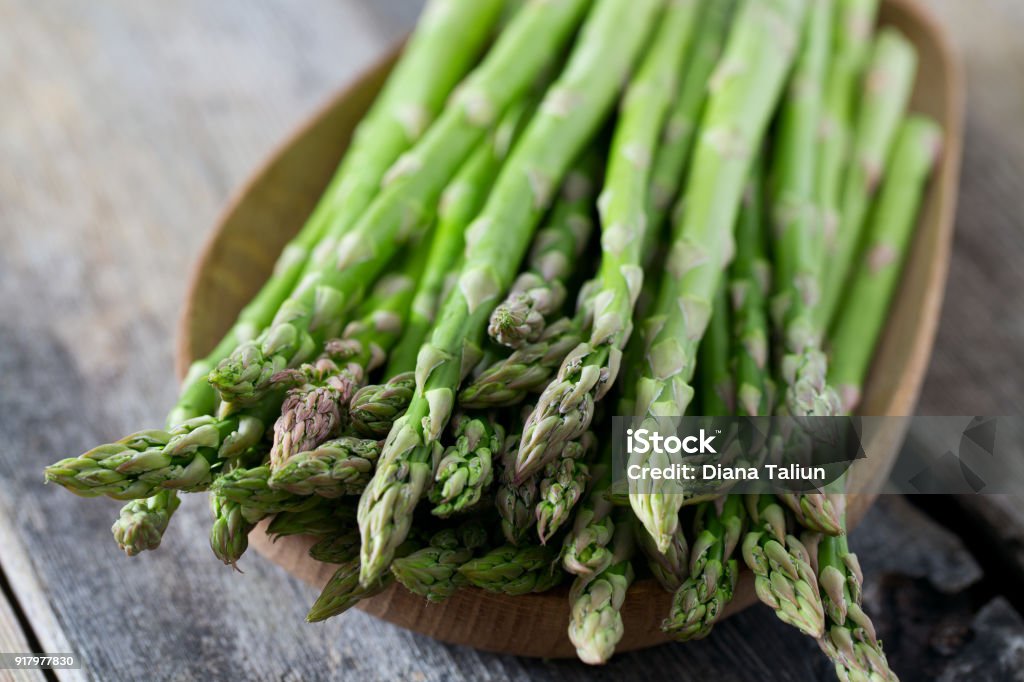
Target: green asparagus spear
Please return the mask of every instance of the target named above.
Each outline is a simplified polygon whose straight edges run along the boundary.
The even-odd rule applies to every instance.
[[[738,575],[738,565],[732,554],[742,535],[744,518],[742,502],[738,496],[728,495],[720,512],[716,509],[716,501],[702,504],[698,512],[698,534],[691,548],[689,576],[675,593],[671,613],[661,626],[664,631],[680,641],[703,638],[708,635],[727,604],[732,600]]]
[[[272,488],[300,496],[316,495],[327,498],[361,494],[371,477],[383,444],[379,441],[361,439],[349,436],[344,436],[323,443],[313,449],[296,454],[277,469],[273,469],[267,484]]]
[[[871,47],[875,22],[880,2],[876,0],[836,0],[837,5],[832,33],[833,42],[825,85],[825,92],[818,143],[817,176],[815,192],[817,206],[821,213],[821,239],[814,246],[818,259],[824,262],[824,245],[834,240],[839,229],[843,184],[853,138],[857,91]]]
[[[751,528],[743,542],[743,559],[755,575],[755,586],[759,599],[775,611],[780,620],[799,629],[803,633],[813,637],[821,637],[824,631],[824,615],[816,577],[808,548],[796,537],[787,533],[786,511],[772,495],[763,495],[751,506],[753,510]]]
[[[363,386],[352,398],[349,416],[352,427],[360,436],[367,438],[383,439],[388,435],[394,423],[407,409],[415,389],[415,375],[411,370],[393,376],[383,384]]]
[[[372,109],[358,127],[348,150],[326,191],[301,231],[284,249],[269,280],[240,314],[234,325],[211,353],[191,366],[183,383],[178,402],[168,416],[168,426],[173,427],[192,418],[213,413],[217,396],[206,380],[210,371],[240,344],[253,338],[269,324],[298,281],[311,252],[328,232],[333,235],[344,234],[369,204],[389,166],[418,139],[445,103],[451,91],[472,66],[485,45],[505,3],[501,0],[485,0],[467,3],[450,0],[431,0]]]
[[[381,575],[379,579],[368,585],[364,585],[359,581],[360,561],[357,557],[340,565],[323,589],[307,615],[307,622],[320,622],[343,613],[363,599],[377,595],[394,582],[394,576],[389,571]],[[420,542],[416,539],[408,539],[395,550],[396,559],[406,556],[419,549]]]
[[[590,470],[587,463],[596,447],[597,440],[593,433],[588,431],[580,439],[568,442],[560,454],[547,465],[539,483],[539,500],[535,511],[539,539],[543,545],[569,520],[576,504],[582,496],[590,479]]]
[[[247,515],[251,517],[257,514],[266,516],[283,512],[293,512],[313,508],[318,504],[318,498],[294,495],[288,491],[271,488],[269,483],[271,471],[269,466],[264,465],[250,468],[237,467],[218,477],[210,488],[214,494],[244,507]]]
[[[890,668],[874,626],[862,607],[862,589],[863,577],[857,557],[848,548],[845,532],[839,536],[822,538],[818,550],[819,583],[826,616],[825,633],[819,640],[819,646],[834,663],[839,680],[867,680],[873,682],[898,682],[898,678]]]
[[[730,365],[731,355],[730,311],[726,288],[723,283],[714,299],[713,309],[706,333],[699,346],[697,366],[701,371],[700,382],[701,394],[700,398],[701,414],[709,416],[724,416],[734,413],[735,393],[733,372]]]
[[[546,591],[558,585],[564,574],[552,566],[557,557],[557,550],[545,546],[529,545],[522,547],[504,545],[461,565],[457,570],[470,584],[489,591],[514,596]]]
[[[225,564],[237,569],[237,563],[248,548],[248,536],[260,519],[264,516],[261,512],[247,508],[243,505],[213,492],[209,499],[214,521],[210,531],[210,546],[215,555]]]
[[[90,497],[105,495],[114,499],[131,500],[147,498],[165,489],[194,492],[206,490],[212,481],[214,472],[226,461],[236,457],[261,440],[272,417],[272,411],[265,405],[258,412],[238,413],[222,419],[207,416],[191,419],[169,431],[155,430],[138,432],[113,443],[98,446],[78,457],[66,459],[45,468],[46,481],[58,484],[81,496]]]
[[[432,537],[428,546],[393,562],[391,570],[396,579],[412,593],[423,597],[432,602],[441,602],[448,598],[461,586],[468,582],[458,569],[472,559],[474,552],[485,546],[487,541],[486,529],[477,522],[469,522],[458,528],[445,528]]]
[[[828,416],[838,414],[837,396],[826,384],[825,359],[821,349],[824,330],[815,320],[814,311],[819,302],[823,264],[817,244],[822,241],[822,220],[818,211],[815,189],[817,153],[817,124],[821,117],[835,5],[835,0],[816,0],[811,6],[803,33],[803,44],[788,91],[781,108],[779,130],[773,151],[770,177],[772,230],[778,289],[773,303],[779,335],[783,342],[782,374],[785,385],[785,398],[779,402],[786,413],[797,416]]]
[[[277,513],[267,527],[267,534],[276,539],[287,536],[300,535],[329,536],[355,526],[355,507],[338,501],[323,499],[317,504],[301,511]]]
[[[534,511],[539,492],[539,478],[532,477],[520,483],[514,483],[514,457],[521,435],[515,434],[506,438],[501,458],[501,471],[495,497],[495,505],[501,520],[502,532],[508,543],[517,546],[523,543],[536,520]]]
[[[335,564],[344,564],[358,558],[360,539],[357,527],[353,527],[348,529],[325,536],[316,542],[309,550],[309,556],[319,562]]]
[[[544,331],[547,319],[561,308],[567,294],[566,285],[573,272],[577,260],[585,249],[593,230],[591,214],[597,167],[596,159],[587,154],[569,176],[547,223],[535,236],[526,270],[517,277],[508,295],[492,312],[488,328],[489,336],[500,344],[514,349],[538,340]]]
[[[322,251],[324,257],[302,280],[288,300],[282,305],[269,328],[253,341],[242,344],[210,373],[210,380],[226,402],[245,404],[259,401],[273,385],[274,374],[307,359],[320,342],[337,334],[336,326],[359,301],[389,261],[420,225],[427,224],[443,189],[497,121],[560,56],[560,51],[582,18],[588,3],[584,0],[533,0],[514,16],[481,63],[465,80],[438,120],[409,152],[403,155],[388,172],[383,187],[352,228],[337,243]]]
[[[880,183],[900,122],[904,115],[913,87],[917,66],[917,55],[914,46],[896,30],[888,27],[879,31],[864,78],[863,90],[851,152],[851,158],[843,189],[841,218],[837,235],[831,244],[826,244],[828,267],[817,318],[820,327],[826,328],[834,318],[863,235],[863,227],[873,198]]]
[[[653,538],[641,525],[637,524],[635,532],[638,544],[647,559],[648,566],[654,576],[665,590],[674,594],[680,587],[689,574],[689,546],[682,528],[678,528],[674,534],[668,550],[663,552],[659,550]]]
[[[648,238],[655,241],[660,232],[660,227],[668,221],[669,214],[678,197],[688,161],[691,155],[699,119],[708,94],[708,81],[720,58],[738,0],[703,0],[693,18],[694,24],[688,33],[689,47],[676,99],[669,112],[655,158],[651,176],[651,190],[647,214]]]
[[[939,156],[941,145],[941,131],[934,122],[919,116],[911,116],[903,123],[898,136],[888,173],[868,222],[865,248],[848,290],[840,316],[831,334],[832,356],[829,379],[839,390],[844,410],[849,413],[859,404],[862,387],[894,293],[914,229],[926,182]]]
[[[653,314],[643,323],[647,365],[637,383],[637,410],[650,428],[657,429],[657,419],[684,416],[693,397],[692,378],[698,345],[703,336],[711,314],[712,302],[731,254],[732,235],[748,175],[794,59],[806,4],[803,0],[761,0],[745,3],[738,13],[719,66],[712,77],[711,90],[685,189],[686,209],[674,228],[669,257]],[[678,512],[685,498],[682,491],[659,490],[630,493],[630,502],[636,514],[662,550],[666,549],[678,524]],[[655,460],[634,463],[657,465]]]
[[[561,556],[563,568],[568,572],[577,576],[590,577],[600,573],[610,566],[613,558],[612,551],[608,549],[608,544],[612,541],[616,523],[613,514],[614,507],[606,495],[611,484],[611,465],[610,450],[606,447],[603,453],[593,488],[589,491],[587,499],[577,512],[572,528],[564,541]]]
[[[761,162],[757,162],[753,171],[745,193],[736,228],[737,251],[730,272],[730,291],[735,332],[733,345],[736,388],[736,406],[739,414],[745,416],[765,416],[771,414],[774,401],[769,363],[769,326],[767,317],[766,302],[771,286],[771,266],[766,257],[764,220],[761,196],[762,190]]]
[[[420,351],[417,362],[417,389],[407,413],[396,422],[387,440],[380,467],[360,501],[360,526],[363,533],[362,578],[368,585],[388,566],[394,548],[407,535],[413,510],[432,474],[431,463],[438,439],[454,408],[455,395],[464,373],[476,364],[490,309],[511,283],[534,229],[572,162],[595,133],[612,105],[618,88],[638,53],[660,3],[655,0],[607,0],[595,6],[584,25],[566,67],[547,95],[507,162],[484,209],[470,228],[465,259],[458,283],[446,299],[429,342]],[[614,38],[615,51],[591,47],[608,45]],[[556,6],[546,1],[541,7]]]
[[[148,498],[129,501],[120,511],[119,517],[112,527],[112,532],[119,547],[129,556],[134,556],[144,551],[157,549],[161,545],[162,538],[172,516],[180,504],[180,499],[175,491],[163,490]]]
[[[611,564],[594,577],[576,576],[570,591],[570,624],[568,630],[569,639],[576,648],[577,655],[583,662],[593,665],[604,664],[610,659],[624,632],[621,614],[621,609],[629,587],[634,579],[632,560],[635,549],[633,520],[627,520],[616,525]]]
[[[594,402],[604,396],[616,378],[623,350],[631,334],[633,309],[643,283],[642,260],[651,171],[660,132],[674,97],[692,23],[693,8],[689,2],[667,5],[652,42],[625,93],[611,145],[605,182],[597,204],[601,220],[602,259],[597,278],[599,284],[593,299],[593,323],[588,341],[579,345],[564,360],[555,380],[544,390],[526,424],[516,463],[516,478],[522,480],[542,470],[566,443],[589,429]]]
[[[482,492],[490,486],[494,479],[493,458],[501,455],[505,437],[504,429],[496,423],[464,416],[456,419],[454,431],[456,443],[445,451],[437,467],[434,486],[431,490],[429,497],[434,506],[432,512],[435,516],[444,517],[469,509],[479,502]]]
[[[343,357],[346,353],[328,343],[328,351],[313,364],[305,366],[299,371],[304,377],[304,385],[289,390],[282,407],[282,414],[274,424],[274,443],[269,457],[272,470],[280,470],[298,453],[314,449],[329,438],[338,434],[344,425],[345,413],[355,391],[362,382],[365,371],[358,362],[345,362]]]

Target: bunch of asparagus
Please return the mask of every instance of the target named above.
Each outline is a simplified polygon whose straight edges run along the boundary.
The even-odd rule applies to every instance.
[[[917,63],[913,46],[893,29],[873,30],[878,0],[432,0],[309,221],[283,252],[272,276],[210,355],[193,364],[165,429],[142,431],[46,468],[46,479],[79,494],[128,501],[112,531],[129,556],[158,547],[184,492],[209,491],[214,518],[210,543],[220,560],[235,566],[258,522],[273,536],[316,535],[313,558],[339,567],[308,615],[311,621],[335,616],[394,581],[434,602],[467,585],[512,595],[549,590],[571,576],[569,637],[586,663],[607,661],[623,633],[621,607],[635,576],[649,572],[675,597],[662,627],[680,640],[706,637],[732,597],[742,561],[754,574],[758,596],[784,621],[817,640],[843,680],[895,680],[861,600],[862,573],[846,542],[843,490],[777,496],[689,495],[647,489],[613,495],[606,398],[614,394],[618,413],[647,421],[688,414],[837,415],[854,411],[899,275],[941,136],[935,123],[906,112]]]

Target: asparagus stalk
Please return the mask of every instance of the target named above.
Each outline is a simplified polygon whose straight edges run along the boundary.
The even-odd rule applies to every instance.
[[[265,516],[261,511],[253,509],[215,493],[210,495],[210,506],[214,519],[210,532],[210,546],[215,555],[225,564],[237,569],[237,563],[248,549],[248,536],[259,520]]]
[[[347,530],[326,536],[317,541],[309,550],[310,557],[319,562],[341,565],[358,558],[360,539],[357,528],[351,528]]]
[[[782,374],[786,384],[782,407],[789,414],[797,416],[830,416],[838,413],[838,399],[826,383],[825,360],[821,347],[824,330],[814,319],[814,309],[819,303],[822,259],[815,245],[821,242],[821,218],[818,213],[815,189],[817,169],[817,123],[821,117],[835,5],[835,0],[816,0],[810,7],[803,34],[803,44],[788,91],[781,108],[778,137],[773,152],[771,172],[771,210],[778,290],[773,305],[777,318],[776,324],[783,342]]]
[[[243,506],[248,517],[257,519],[283,512],[303,511],[317,506],[319,498],[294,495],[288,491],[270,488],[271,470],[269,466],[262,465],[257,467],[248,468],[238,467],[218,477],[210,488],[214,494],[227,500]]]
[[[661,226],[667,222],[670,211],[678,197],[688,159],[691,154],[698,122],[707,97],[709,79],[720,57],[736,6],[737,0],[704,0],[694,7],[698,10],[692,18],[693,24],[687,34],[688,51],[679,85],[678,95],[668,114],[655,158],[651,176],[651,190],[647,209],[648,239],[655,242]]]
[[[371,477],[382,448],[382,442],[345,436],[321,444],[313,449],[295,455],[277,469],[271,468],[272,474],[268,480],[270,488],[301,496],[317,495],[326,498],[361,494]]]
[[[514,482],[514,454],[521,436],[517,434],[506,438],[501,460],[502,465],[499,483],[495,496],[495,505],[501,519],[502,532],[508,543],[517,546],[523,543],[529,530],[537,520],[534,511],[539,492],[539,481],[537,477],[532,477],[520,483]]]
[[[412,593],[423,597],[432,602],[441,602],[448,598],[461,586],[468,582],[458,569],[472,559],[474,552],[487,544],[487,532],[478,522],[470,522],[458,528],[445,528],[432,537],[428,546],[393,562],[391,570],[396,579]]]
[[[357,557],[341,564],[329,580],[307,615],[307,622],[320,622],[343,613],[362,600],[377,595],[393,583],[394,577],[389,571],[381,575],[379,579],[368,585],[364,585],[359,581],[360,561]],[[396,557],[400,558],[406,556],[419,548],[419,543],[412,538],[402,543],[396,550]]]
[[[576,648],[578,657],[587,664],[598,665],[605,663],[610,659],[624,632],[621,614],[621,609],[628,589],[634,578],[632,559],[635,548],[633,522],[627,521],[616,525],[611,564],[593,578],[577,576],[570,590],[570,622],[568,630],[569,639]]]
[[[499,424],[487,420],[464,417],[456,419],[455,433],[456,443],[445,451],[437,468],[434,487],[430,491],[429,499],[434,505],[432,512],[435,516],[444,517],[472,508],[480,500],[482,492],[490,486],[494,479],[492,457],[501,455],[505,437],[504,430]]]
[[[418,284],[405,333],[389,357],[386,375],[390,377],[412,371],[415,367],[417,353],[433,325],[446,283],[450,283],[452,272],[463,251],[465,230],[482,207],[495,180],[514,143],[530,118],[533,108],[524,102],[512,106],[488,141],[471,156],[442,194],[438,207],[436,234],[432,242],[424,273]]]
[[[693,9],[691,3],[675,3],[667,6],[646,54],[625,93],[611,145],[605,183],[597,203],[601,221],[602,259],[598,274],[598,287],[593,298],[593,324],[588,341],[577,346],[563,361],[555,380],[544,390],[526,424],[516,463],[516,478],[522,480],[542,470],[566,443],[588,430],[595,401],[603,397],[615,381],[624,348],[631,333],[633,308],[643,283],[642,260],[651,171],[659,134],[674,96],[692,22]]]
[[[329,536],[355,525],[355,512],[354,505],[350,507],[332,500],[324,499],[318,504],[302,511],[286,512],[277,513],[267,527],[267,534],[276,539],[287,536],[300,535]]]
[[[655,578],[666,591],[674,593],[682,586],[683,582],[689,575],[689,546],[682,528],[678,528],[673,535],[671,544],[667,550],[663,552],[658,548],[652,536],[638,524],[635,531],[638,544],[647,559],[648,566]]]
[[[568,442],[558,457],[547,465],[539,484],[540,499],[535,510],[539,540],[544,544],[568,521],[575,506],[582,496],[590,478],[590,470],[587,462],[596,447],[597,440],[592,432],[587,432],[580,439]]]
[[[298,235],[283,249],[271,277],[241,313],[230,330],[210,354],[192,364],[183,383],[178,402],[167,417],[170,428],[195,417],[213,413],[217,395],[206,379],[209,372],[241,343],[251,340],[268,324],[297,283],[311,252],[327,233],[343,236],[371,201],[388,167],[419,138],[445,103],[452,89],[472,66],[488,40],[504,5],[503,0],[485,0],[469,3],[446,0],[431,0],[372,109],[359,125],[348,150],[325,193]]]
[[[853,138],[856,103],[855,98],[871,48],[874,26],[880,2],[876,0],[836,0],[832,50],[829,61],[818,142],[817,177],[815,189],[816,203],[821,215],[822,227],[818,242],[814,246],[818,259],[824,261],[824,244],[833,242],[839,230],[843,183]]]
[[[700,383],[701,393],[700,401],[702,414],[709,416],[724,416],[734,413],[735,393],[733,372],[730,366],[731,354],[730,312],[727,291],[723,283],[714,298],[713,309],[706,333],[699,346],[697,366],[701,371]]]
[[[830,0],[814,3],[806,21],[802,50],[796,64],[793,80],[781,110],[778,141],[772,160],[771,179],[771,209],[778,289],[773,304],[776,325],[783,342],[781,373],[785,393],[778,406],[781,413],[800,417],[837,415],[840,410],[838,396],[827,383],[827,359],[822,351],[823,326],[815,314],[821,296],[822,264],[820,245],[823,241],[824,220],[819,211],[815,182],[817,175],[817,133],[814,123],[821,120],[824,103],[825,80],[835,12],[834,2]],[[838,532],[838,519],[829,498],[819,493],[779,496],[802,521],[823,532]]]
[[[128,556],[134,556],[144,551],[158,549],[171,518],[181,502],[175,491],[163,490],[148,498],[129,501],[121,510],[118,518],[113,525],[111,530],[118,545]]]
[[[274,440],[270,455],[271,470],[280,470],[298,453],[313,449],[341,430],[344,423],[345,412],[354,392],[363,381],[364,370],[359,363],[352,362],[346,363],[329,351],[311,365],[305,366],[299,371],[308,383],[289,391],[282,406],[282,414],[274,424]]]
[[[281,306],[270,327],[254,340],[241,345],[211,372],[209,379],[227,403],[248,404],[259,400],[274,385],[273,376],[282,369],[303,362],[323,339],[336,335],[335,326],[358,301],[402,245],[409,240],[416,227],[427,223],[441,192],[490,129],[515,102],[519,102],[544,69],[552,65],[582,17],[588,3],[584,0],[533,1],[514,16],[480,65],[467,78],[452,101],[422,139],[389,170],[381,190],[356,223],[337,243],[323,250],[324,257],[302,280],[287,301]]]
[[[766,302],[771,286],[771,266],[765,255],[765,232],[762,199],[761,163],[757,162],[753,171],[745,193],[736,228],[737,254],[731,268],[729,285],[734,323],[734,360],[736,387],[736,407],[739,414],[745,416],[763,416],[771,414],[773,399],[771,376],[768,366],[769,326],[766,311]]]
[[[854,409],[895,288],[901,264],[907,249],[922,198],[924,185],[938,157],[941,143],[941,131],[935,123],[923,117],[910,116],[900,128],[888,173],[870,218],[863,264],[854,274],[849,304],[837,321],[837,332],[832,336],[833,352],[832,375],[843,396],[845,409]],[[848,548],[845,532],[844,496],[839,495],[834,498],[840,508],[841,531],[837,536],[821,538],[818,550],[818,580],[826,618],[824,633],[818,644],[834,663],[839,679],[896,680],[896,674],[890,669],[871,620],[862,609],[861,601],[863,577],[856,556]]]
[[[744,519],[741,497],[730,495],[725,498],[721,511],[717,510],[715,502],[703,503],[698,510],[698,534],[691,548],[689,576],[675,593],[670,615],[662,624],[662,630],[681,641],[704,638],[708,635],[725,607],[733,598],[738,572],[737,561],[731,557],[742,535]]]
[[[387,436],[396,420],[407,410],[415,390],[415,376],[413,371],[406,371],[393,376],[383,384],[363,386],[352,398],[349,416],[352,427],[356,433],[365,438],[383,439]]]
[[[566,285],[573,272],[574,266],[587,244],[593,229],[591,211],[597,166],[596,160],[587,155],[568,176],[548,223],[536,234],[528,261],[527,269],[517,277],[509,294],[492,312],[488,328],[489,336],[498,343],[511,348],[518,348],[538,340],[545,329],[546,319],[561,308],[567,294]]]
[[[612,564],[612,551],[608,549],[608,544],[612,541],[617,521],[613,517],[613,506],[607,495],[611,482],[610,450],[606,448],[602,457],[599,475],[595,478],[596,482],[590,491],[587,499],[576,514],[572,528],[564,541],[561,556],[563,568],[569,573],[587,578],[599,574]]]
[[[834,242],[826,245],[829,265],[826,275],[817,319],[820,327],[826,328],[834,318],[863,234],[863,227],[870,205],[884,173],[884,168],[912,91],[917,67],[917,56],[914,46],[894,28],[883,28],[875,41],[864,79],[862,95],[851,153],[851,160],[843,188],[840,226]]]
[[[755,575],[755,586],[759,599],[775,611],[780,620],[799,629],[803,633],[816,638],[821,637],[824,631],[824,613],[809,549],[796,537],[787,533],[786,512],[773,496],[763,495],[753,504],[752,525],[743,542],[743,559]]]
[[[732,234],[750,169],[794,59],[806,4],[803,0],[763,0],[744,4],[737,16],[720,63],[711,81],[711,89],[685,190],[686,209],[674,227],[668,262],[653,313],[644,324],[646,368],[637,383],[637,412],[643,415],[646,425],[656,430],[658,419],[684,416],[694,395],[691,385],[697,349],[711,315],[712,302],[731,254]],[[680,491],[652,490],[630,493],[630,502],[637,516],[664,552],[678,525],[678,512],[686,496]],[[651,460],[637,464],[658,464]]]
[[[492,592],[515,596],[546,591],[558,585],[561,581],[563,574],[552,566],[557,557],[557,551],[545,546],[531,545],[520,547],[504,545],[461,565],[457,571],[470,584]]]
[[[455,394],[464,373],[476,363],[490,308],[510,284],[535,227],[572,162],[595,133],[613,103],[617,89],[635,59],[660,3],[655,0],[608,0],[593,7],[563,72],[551,89],[506,164],[482,213],[470,228],[465,260],[458,282],[446,300],[429,342],[422,347],[417,360],[417,388],[407,413],[396,422],[386,442],[381,465],[360,501],[360,526],[363,533],[362,580],[368,584],[375,580],[390,562],[393,551],[408,532],[412,512],[432,474],[431,463],[437,441],[454,408]],[[608,44],[614,38],[618,49],[612,51],[593,48]],[[538,8],[562,6],[545,1]]]
[[[238,413],[222,419],[207,416],[191,419],[168,431],[156,430],[138,432],[113,443],[101,445],[77,457],[65,459],[47,467],[44,472],[46,481],[56,483],[81,496],[90,497],[105,495],[114,499],[129,500],[148,498],[165,489],[187,492],[205,491],[212,483],[214,471],[225,462],[244,452],[261,440],[273,412],[264,405],[258,410],[248,413]]]
[[[823,537],[818,549],[819,581],[824,608],[827,619],[824,634],[819,640],[820,648],[834,663],[839,680],[863,680],[897,682],[898,678],[890,668],[873,624],[862,608],[862,590],[863,576],[856,555],[849,551],[845,534],[834,537]]]
[[[887,176],[868,222],[865,248],[859,265],[854,272],[842,312],[831,334],[832,356],[829,379],[839,390],[844,410],[849,413],[858,405],[873,353],[885,322],[914,229],[926,182],[940,153],[942,132],[934,122],[919,116],[911,116],[901,126]]]

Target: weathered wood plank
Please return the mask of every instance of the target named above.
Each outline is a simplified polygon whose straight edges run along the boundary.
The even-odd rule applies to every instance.
[[[44,653],[69,653],[78,655],[78,650],[73,648],[63,626],[52,608],[50,600],[27,552],[33,543],[23,541],[24,535],[18,535],[11,513],[0,499],[0,549],[0,570],[17,600],[22,612],[30,622],[32,633]],[[65,682],[75,682],[85,679],[85,674],[79,669],[54,670],[55,677]],[[0,651],[6,650],[0,645]]]
[[[28,641],[11,605],[4,594],[0,591],[0,652],[13,653],[27,653],[31,651]],[[0,680],[7,678],[14,680],[24,680],[28,682],[39,682],[46,679],[41,671],[33,670],[21,670],[17,671],[0,669]]]

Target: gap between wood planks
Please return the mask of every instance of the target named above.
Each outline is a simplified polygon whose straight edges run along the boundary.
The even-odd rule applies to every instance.
[[[18,650],[4,653],[43,653],[38,640],[0,565],[0,621],[7,620],[12,630],[13,639],[9,641],[0,636],[0,645],[5,645],[3,649],[10,647],[23,647]],[[57,679],[53,672],[48,670],[40,671],[23,671],[25,679],[34,680],[40,679],[53,680]],[[13,671],[0,670],[0,679],[9,672],[13,677]],[[2,621],[0,627],[6,627]],[[0,635],[4,634],[0,628]]]
[[[73,652],[63,631],[41,587],[30,559],[14,530],[7,509],[0,502],[0,546],[3,550],[0,554],[0,599],[6,599],[11,608],[32,653],[73,653],[80,657],[80,652]],[[41,679],[64,682],[86,679],[84,669],[43,670]],[[2,676],[6,671],[0,670],[0,679],[7,679]]]

